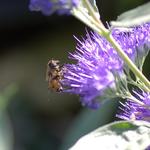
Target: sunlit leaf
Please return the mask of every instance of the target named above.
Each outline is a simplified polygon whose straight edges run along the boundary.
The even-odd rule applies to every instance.
[[[129,27],[139,25],[150,21],[150,2],[147,3],[136,8],[128,11],[124,13],[119,16],[118,17],[116,21],[112,21],[111,24],[112,26],[117,27]]]
[[[97,129],[94,131],[84,136],[80,139],[77,142],[70,150],[94,150],[101,150],[99,149],[106,150],[143,150],[149,146],[150,144],[150,124],[146,122],[142,121],[126,122],[128,121],[118,121],[120,122],[116,122],[109,124]]]

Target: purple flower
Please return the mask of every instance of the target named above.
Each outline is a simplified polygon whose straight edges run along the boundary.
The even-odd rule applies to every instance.
[[[51,15],[51,14],[56,12],[61,15],[66,14],[70,14],[71,9],[76,6],[77,6],[78,2],[78,0],[30,0],[29,9],[32,11],[40,11],[45,15]]]
[[[121,103],[122,107],[120,107],[121,112],[119,112],[121,113],[116,115],[117,117],[125,120],[142,120],[149,121],[150,123],[150,93],[144,93],[146,92],[138,93],[134,91],[135,97],[142,102],[143,102],[144,105],[142,106],[139,104],[129,99],[123,104],[124,103]]]
[[[137,63],[136,65],[140,65],[139,64],[137,64],[141,62],[137,62],[137,61],[141,61],[142,58],[146,56],[150,48],[150,23],[145,23],[147,24],[143,24],[143,25],[127,29],[129,30],[127,31],[119,29],[114,29],[112,33],[117,42],[119,43],[122,48],[130,58],[131,59],[136,63]]]
[[[29,9],[32,11],[40,11],[45,15],[49,15],[53,13],[54,12],[53,7],[53,3],[48,0],[30,0]]]
[[[119,88],[118,87],[122,84],[119,84],[120,80],[127,82],[124,72],[125,66],[123,61],[118,55],[116,51],[106,39],[95,33],[91,32],[91,34],[87,33],[86,38],[81,40],[77,39],[78,43],[75,52],[70,54],[69,58],[75,60],[77,64],[69,64],[65,65],[66,70],[64,74],[64,78],[62,82],[65,89],[64,92],[68,92],[79,95],[81,98],[80,100],[83,105],[90,107],[95,108],[99,107],[99,102],[97,101],[98,97],[105,97],[106,99],[117,96],[115,94]],[[117,29],[113,29],[112,34],[117,41],[128,56],[134,61],[136,61],[138,51],[141,51],[136,47],[141,47],[145,45],[149,45],[150,41],[150,24],[145,24],[139,27],[131,28],[127,33],[123,30]]]
[[[93,108],[98,108],[99,104],[96,99],[100,96],[105,95],[104,93],[107,91],[111,92],[115,90],[116,89],[115,82],[115,78],[113,74],[114,73],[121,75],[122,75],[123,71],[122,69],[123,63],[121,59],[118,56],[116,52],[108,42],[103,38],[97,34],[91,32],[91,34],[87,33],[86,38],[81,41],[77,39],[79,41],[78,42],[75,53],[71,53],[69,58],[73,59],[78,63],[74,64],[69,64],[65,65],[66,71],[64,75],[63,86],[66,88],[65,92],[68,92],[80,95],[82,104],[83,105]]]

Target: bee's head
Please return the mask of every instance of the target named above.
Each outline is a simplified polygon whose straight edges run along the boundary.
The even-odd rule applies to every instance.
[[[59,66],[60,63],[59,60],[51,60],[48,62],[48,66],[52,69],[54,69],[58,66]]]

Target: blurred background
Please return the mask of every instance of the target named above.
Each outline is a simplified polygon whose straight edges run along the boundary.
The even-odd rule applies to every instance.
[[[81,107],[78,96],[66,94],[60,94],[49,91],[47,87],[47,83],[45,80],[47,61],[52,58],[61,60],[62,64],[68,62],[67,53],[75,50],[76,41],[73,37],[73,35],[80,37],[85,35],[85,26],[77,20],[71,16],[61,16],[53,15],[48,17],[44,16],[39,12],[30,12],[28,8],[29,0],[1,0],[0,11],[0,49],[1,53],[0,58],[0,150],[66,150],[81,136],[104,124],[111,122],[116,119],[115,116],[118,100],[107,103],[107,102],[98,110],[91,110]],[[146,2],[143,0],[125,0],[127,1],[119,0],[97,0],[97,1],[103,22],[115,20],[117,16],[123,12]],[[148,73],[148,57],[145,64],[144,71],[147,77],[150,77]]]

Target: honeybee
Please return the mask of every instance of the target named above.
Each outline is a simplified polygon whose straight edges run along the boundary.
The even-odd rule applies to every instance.
[[[61,81],[63,77],[63,73],[62,69],[63,67],[64,66],[60,65],[60,61],[58,60],[53,60],[53,59],[49,61],[47,65],[46,79],[48,82],[48,88],[52,90],[57,92],[61,92],[63,89],[60,81]]]

